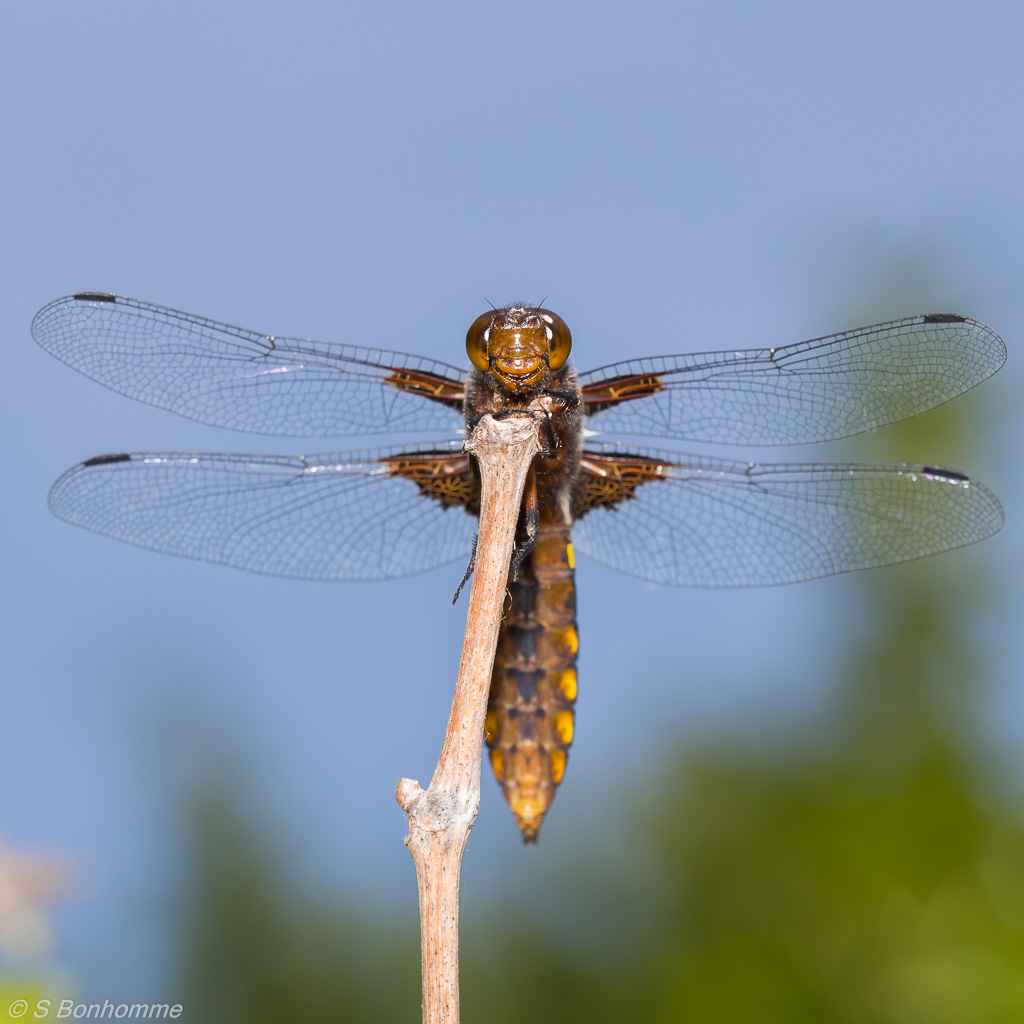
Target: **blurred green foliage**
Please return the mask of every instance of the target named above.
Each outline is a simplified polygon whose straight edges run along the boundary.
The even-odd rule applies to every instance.
[[[984,669],[967,637],[993,601],[990,582],[977,567],[985,559],[951,555],[850,580],[861,606],[857,637],[836,644],[833,721],[757,750],[730,739],[666,755],[656,790],[633,795],[644,858],[625,857],[596,871],[576,863],[569,885],[579,943],[518,908],[477,921],[464,907],[464,935],[488,938],[463,942],[463,1019],[468,1022],[693,1022],[921,1024],[997,1024],[1024,1020],[1024,812],[1014,797],[995,785],[976,711],[984,692]],[[208,794],[193,819],[193,868],[181,943],[191,1020],[231,1024],[417,1020],[419,1004],[418,951],[414,937],[286,892],[261,830],[234,815],[231,793]],[[968,460],[973,406],[962,401],[871,439],[908,460]],[[601,841],[598,824],[579,842],[580,860]]]
[[[399,941],[376,922],[297,895],[286,884],[287,871],[277,858],[272,838],[242,813],[232,784],[204,792],[193,806],[190,869],[180,923],[183,963],[190,1019],[222,1024],[275,1024],[332,1021],[382,1021],[415,1019],[420,996],[418,935]]]

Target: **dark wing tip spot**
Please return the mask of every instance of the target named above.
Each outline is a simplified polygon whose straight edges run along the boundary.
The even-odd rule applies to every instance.
[[[922,321],[926,324],[953,323],[965,323],[968,318],[958,314],[942,313],[925,314]]]
[[[922,471],[931,477],[960,482],[969,482],[969,477],[965,474],[958,471],[940,467],[924,466]]]
[[[80,301],[84,301],[105,302],[112,303],[116,302],[116,296],[110,293],[94,292],[82,292],[73,294],[72,299]]]
[[[130,453],[116,453],[97,456],[86,460],[81,464],[85,467],[121,462],[130,461],[131,457]]]

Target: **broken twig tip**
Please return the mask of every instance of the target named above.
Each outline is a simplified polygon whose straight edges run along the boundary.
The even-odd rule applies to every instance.
[[[396,789],[396,798],[398,803],[406,813],[410,813],[414,805],[425,792],[422,788],[417,780],[406,778],[399,779]]]

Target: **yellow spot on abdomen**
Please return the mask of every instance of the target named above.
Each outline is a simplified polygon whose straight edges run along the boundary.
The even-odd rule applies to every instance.
[[[500,726],[498,713],[492,710],[487,712],[485,719],[485,742],[489,745],[493,743],[497,738]]]
[[[560,640],[562,644],[568,652],[574,655],[578,653],[579,644],[577,631],[575,626],[570,626],[563,629]]]
[[[559,674],[557,682],[557,688],[566,701],[573,702],[576,700],[578,687],[577,680],[577,674],[575,668],[566,668]]]
[[[574,719],[573,712],[567,709],[563,709],[555,714],[552,719],[552,726],[558,738],[563,745],[567,746],[572,743],[574,727]]]
[[[575,569],[574,551],[571,542],[566,545],[566,557],[568,564],[571,569]]]
[[[564,776],[567,760],[566,750],[556,749],[550,752],[549,757],[549,763],[550,779],[553,784],[558,785],[562,780]]]

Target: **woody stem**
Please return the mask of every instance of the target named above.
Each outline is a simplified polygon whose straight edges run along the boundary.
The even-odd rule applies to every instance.
[[[428,788],[424,791],[414,779],[401,779],[395,795],[408,816],[409,834],[405,841],[415,860],[419,893],[424,1024],[457,1024],[459,1017],[458,980],[459,883],[462,857],[479,808],[485,715],[507,581],[524,486],[531,463],[540,449],[540,417],[526,413],[497,420],[487,414],[477,423],[465,447],[478,461],[481,481],[480,523],[464,641],[451,711],[438,763]]]

